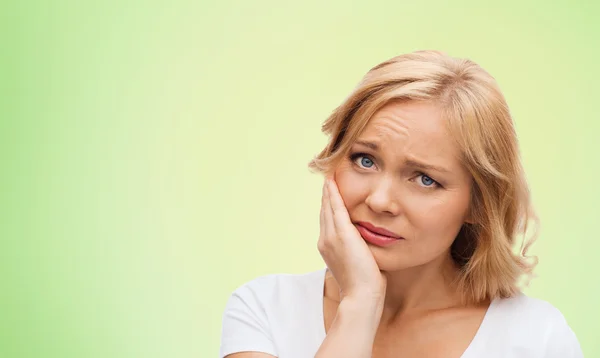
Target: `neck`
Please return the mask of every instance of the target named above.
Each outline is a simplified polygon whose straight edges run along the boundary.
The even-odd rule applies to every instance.
[[[390,324],[403,316],[456,306],[461,303],[461,297],[452,284],[458,274],[458,269],[449,254],[423,265],[396,271],[382,271],[387,278],[386,295],[381,320],[382,324]],[[331,273],[327,272],[325,278],[324,297],[339,304],[339,286]]]
[[[384,271],[387,281],[386,297],[381,322],[392,322],[401,316],[433,310],[447,308],[459,304],[460,300],[459,292],[454,289],[453,282],[459,271],[448,253],[427,264],[397,271]]]

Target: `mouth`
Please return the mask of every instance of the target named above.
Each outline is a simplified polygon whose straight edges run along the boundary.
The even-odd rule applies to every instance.
[[[386,229],[380,228],[373,225],[367,222],[356,222],[355,225],[357,229],[365,241],[371,244],[378,246],[387,246],[398,242],[405,239],[400,236]]]

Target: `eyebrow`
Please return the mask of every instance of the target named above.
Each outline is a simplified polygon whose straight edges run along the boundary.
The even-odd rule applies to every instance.
[[[357,140],[356,143],[357,144],[367,147],[373,150],[378,151],[379,149],[378,143],[361,140]]]
[[[430,170],[444,173],[448,173],[451,171],[443,167],[425,163],[420,162],[414,159],[408,159],[404,162],[406,166],[417,168],[425,170]],[[371,149],[375,151],[379,151],[379,147],[378,143],[361,140],[357,140],[355,143]]]
[[[406,165],[411,167],[418,168],[425,170],[430,170],[439,172],[444,173],[448,173],[451,171],[447,169],[446,168],[430,164],[423,163],[412,159],[409,159],[405,161]]]

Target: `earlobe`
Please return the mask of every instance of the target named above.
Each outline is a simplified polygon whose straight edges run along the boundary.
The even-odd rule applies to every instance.
[[[471,210],[469,210],[469,211],[464,221],[466,222],[464,223],[470,224],[472,225],[476,223],[475,221]]]

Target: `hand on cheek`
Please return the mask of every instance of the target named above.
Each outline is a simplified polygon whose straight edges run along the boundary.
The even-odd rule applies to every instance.
[[[349,296],[356,296],[382,299],[385,295],[385,278],[381,273],[370,250],[356,228],[352,223],[337,186],[332,177],[328,177],[325,181],[323,188],[320,222],[320,235],[318,244],[319,252],[339,285],[342,299]]]

